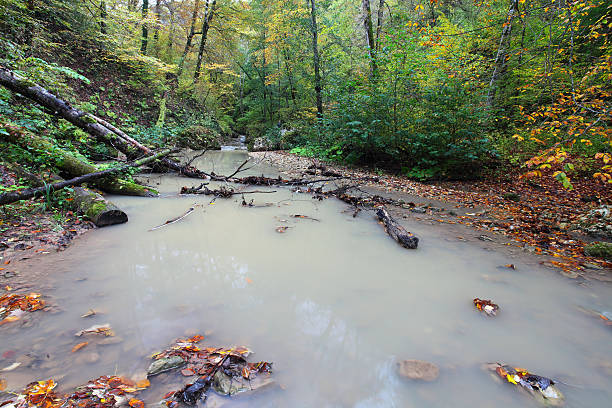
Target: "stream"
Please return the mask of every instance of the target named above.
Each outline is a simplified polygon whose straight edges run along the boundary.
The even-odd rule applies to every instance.
[[[13,371],[1,373],[13,390],[34,380],[54,378],[64,391],[104,374],[134,375],[147,369],[152,353],[167,348],[175,338],[205,333],[204,346],[245,345],[255,352],[250,361],[271,360],[277,387],[227,398],[211,394],[205,407],[535,407],[539,404],[510,385],[496,381],[480,365],[489,362],[504,362],[559,381],[568,407],[605,407],[612,401],[612,328],[596,317],[580,312],[579,307],[603,311],[612,311],[612,288],[604,283],[573,281],[541,266],[527,254],[519,257],[493,250],[484,243],[464,242],[444,230],[408,219],[401,222],[421,239],[418,250],[406,250],[389,238],[370,212],[363,211],[355,219],[344,203],[334,199],[319,201],[286,188],[274,188],[275,193],[244,195],[256,204],[274,203],[267,207],[241,207],[241,196],[211,201],[211,196],[178,196],[179,187],[197,185],[198,181],[167,175],[152,175],[145,178],[162,193],[158,199],[112,196],[112,200],[129,214],[129,223],[93,231],[78,239],[66,252],[43,256],[37,265],[51,271],[45,292],[62,311],[58,313],[37,312],[31,327],[0,327],[0,355],[14,350],[24,363]],[[245,160],[247,152],[239,149],[210,152],[195,164],[205,170],[227,175]],[[432,362],[440,368],[440,377],[432,382],[411,381],[397,375],[397,361],[415,359]],[[74,333],[91,325],[109,323],[118,337],[111,344],[90,346],[71,354],[71,348],[81,341]],[[147,405],[156,405],[163,395],[189,381],[179,374],[166,373],[152,379],[152,386],[140,395]],[[476,297],[491,299],[501,306],[498,316],[490,319],[476,311],[471,301]],[[148,230],[185,212],[196,203],[195,211],[183,220],[153,231]],[[273,168],[258,166],[247,173],[276,176]],[[99,313],[93,317],[81,318],[91,307]],[[274,230],[279,226],[290,226],[284,234]],[[0,369],[15,360],[2,359]],[[293,217],[297,213],[319,220]],[[500,266],[512,263],[516,270]]]

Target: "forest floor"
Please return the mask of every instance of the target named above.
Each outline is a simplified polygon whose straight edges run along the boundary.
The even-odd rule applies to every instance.
[[[542,264],[556,269],[569,278],[588,278],[612,282],[612,263],[585,255],[584,246],[597,239],[610,240],[604,235],[612,230],[612,223],[609,214],[599,217],[598,209],[610,208],[610,190],[605,187],[599,191],[593,188],[593,181],[574,181],[575,190],[569,191],[550,178],[542,178],[535,180],[491,180],[471,182],[447,182],[423,183],[374,171],[350,168],[280,151],[269,152],[249,152],[251,157],[276,167],[284,177],[296,177],[301,178],[336,173],[355,179],[364,178],[370,180],[361,185],[370,193],[389,197],[405,202],[402,206],[389,209],[399,218],[409,218],[433,224],[466,226],[468,232],[456,238],[463,240],[475,239],[495,244],[513,247],[542,256]],[[595,238],[584,232],[585,225],[596,228],[601,235]],[[469,230],[478,232],[470,237]]]

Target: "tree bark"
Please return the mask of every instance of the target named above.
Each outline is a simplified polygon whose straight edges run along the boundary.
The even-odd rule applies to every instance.
[[[318,30],[316,16],[316,0],[310,0],[311,22],[312,45],[313,51],[314,79],[315,92],[317,112],[317,117],[321,118],[323,115],[322,97],[321,93],[322,91],[320,69],[320,60],[318,46]]]
[[[75,209],[89,219],[98,227],[102,227],[128,222],[128,215],[111,202],[107,200],[99,194],[93,191],[80,187],[73,187],[74,197],[72,204]]]
[[[402,246],[409,249],[417,249],[419,240],[416,236],[405,230],[395,219],[394,220],[384,207],[379,207],[376,211],[376,215],[383,224],[387,233]]]
[[[518,11],[518,0],[511,0],[511,4],[506,21],[503,27],[498,49],[494,65],[494,70],[489,85],[487,97],[487,103],[488,107],[493,107],[497,86],[497,84],[506,68],[507,64],[507,55],[512,32],[512,25],[515,15]]]
[[[208,33],[212,19],[214,15],[216,4],[216,0],[213,0],[211,4],[209,0],[206,0],[205,14],[204,14],[201,31],[201,38],[200,43],[194,76],[194,83],[198,80],[200,75],[204,52]]]
[[[187,36],[185,47],[183,53],[179,62],[177,77],[181,76],[186,58],[190,49],[191,49],[193,37],[195,36],[195,29],[198,13],[199,15],[200,0],[195,0],[194,7],[191,19],[190,30]]]
[[[55,166],[61,171],[63,176],[74,177],[81,176],[99,171],[96,167],[79,159],[70,153],[58,148],[50,141],[43,137],[41,137],[29,132],[9,129],[8,134],[0,134],[0,139],[3,139],[11,143],[19,145],[25,148],[33,148],[47,155],[51,158],[55,158]],[[157,195],[156,191],[144,186],[126,180],[109,178],[109,179],[98,180],[94,185],[98,188],[109,193],[122,195],[143,196],[147,197]]]
[[[366,40],[366,44],[368,49],[368,54],[371,72],[371,77],[376,77],[377,73],[377,69],[376,60],[374,38],[372,22],[371,13],[370,0],[362,0],[362,8],[364,23],[364,28]]]
[[[26,200],[34,197],[55,192],[69,186],[77,185],[107,176],[117,172],[120,172],[132,167],[137,167],[154,161],[165,155],[169,154],[172,150],[166,149],[154,155],[144,158],[123,166],[87,174],[82,176],[40,187],[24,189],[0,194],[0,205],[3,205],[22,200]]]
[[[160,15],[161,9],[160,0],[156,0],[155,9],[155,21],[156,19],[155,27],[154,36],[153,36],[155,44],[155,54],[157,58],[159,55],[159,30],[161,21],[160,19]]]
[[[145,21],[147,19],[148,15],[148,0],[143,0],[142,11],[142,15],[143,21],[142,28],[141,51],[142,54],[146,54],[147,50],[148,42],[148,29],[147,25]]]
[[[100,5],[100,30],[101,34],[106,34],[107,32],[106,26],[107,12],[106,0],[101,0]]]

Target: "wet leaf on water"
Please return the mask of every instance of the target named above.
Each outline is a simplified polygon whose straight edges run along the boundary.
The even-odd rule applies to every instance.
[[[291,227],[287,226],[279,226],[275,228],[276,232],[280,233],[284,233]]]
[[[110,325],[108,324],[105,324],[101,325],[95,325],[88,328],[75,333],[75,336],[82,336],[86,334],[102,334],[106,336],[114,336],[115,334],[112,330]]]
[[[308,219],[314,221],[320,222],[320,220],[306,215],[298,214],[292,214],[291,217],[297,218]]]
[[[563,394],[555,386],[555,381],[548,378],[533,374],[522,368],[497,363],[488,365],[488,368],[492,370],[503,380],[518,387],[538,399],[542,400],[546,405],[555,406],[559,406],[563,404],[564,398]]]
[[[81,316],[83,318],[85,318],[96,315],[96,311],[92,309],[89,309],[88,312]]]
[[[504,267],[515,270],[516,268],[514,264],[508,264],[504,265]]]
[[[83,342],[74,346],[71,351],[73,353],[81,349],[89,344],[89,342]]]
[[[499,310],[499,306],[491,301],[492,300],[487,300],[476,298],[473,301],[475,307],[480,311],[484,312],[489,316],[494,316],[496,315],[498,310]]]
[[[6,389],[7,385],[7,384],[6,380],[2,379],[0,379],[0,391],[4,391]]]
[[[144,408],[144,403],[140,400],[133,398],[129,400],[129,406],[133,407],[134,408]]]
[[[189,368],[181,370],[181,374],[184,376],[191,376],[195,375],[195,373],[193,369],[190,369]]]
[[[0,325],[1,325],[19,320],[21,316],[27,312],[33,312],[44,308],[45,304],[44,300],[41,299],[41,294],[33,292],[27,295],[13,294],[6,294],[0,297]]]
[[[12,364],[0,370],[0,371],[5,372],[11,371],[19,367],[21,364],[20,362],[16,362]]]
[[[150,382],[148,379],[144,379],[144,380],[137,381],[135,384],[135,387],[143,389],[148,387],[150,386]]]

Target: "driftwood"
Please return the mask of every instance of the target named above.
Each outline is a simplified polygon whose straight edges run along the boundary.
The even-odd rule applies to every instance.
[[[133,167],[137,167],[154,161],[170,153],[172,150],[166,149],[156,154],[133,162],[123,166],[87,174],[82,176],[59,182],[54,183],[41,187],[31,188],[4,193],[0,195],[0,205],[10,204],[17,201],[24,200],[58,191],[66,187],[77,185],[104,177],[127,169]],[[157,194],[151,193],[151,197]]]
[[[234,195],[252,194],[259,193],[275,193],[275,190],[266,191],[258,190],[244,192],[242,191],[235,191],[234,189],[223,186],[217,189],[210,189],[206,187],[208,183],[203,183],[196,187],[191,187],[183,186],[180,191],[180,194],[190,194],[211,195],[222,198],[228,198]]]
[[[393,218],[391,216],[384,207],[379,207],[376,211],[376,215],[383,224],[387,233],[402,246],[409,249],[416,249],[418,245],[419,239],[415,236],[406,230]]]
[[[54,164],[60,171],[63,178],[72,178],[99,171],[96,167],[78,158],[72,154],[56,147],[50,140],[19,128],[20,129],[8,127],[6,134],[0,134],[0,138],[14,144],[27,148],[34,148],[42,154],[46,154],[55,159]],[[93,184],[97,188],[108,193],[121,195],[144,196],[149,196],[156,192],[152,189],[133,182],[117,178],[109,178],[96,179]]]
[[[166,221],[164,223],[154,227],[149,230],[149,231],[153,231],[177,222],[185,218],[195,211],[195,208],[201,206],[201,205],[197,204],[199,205],[193,205],[195,206],[189,208],[186,212],[179,216]]]

